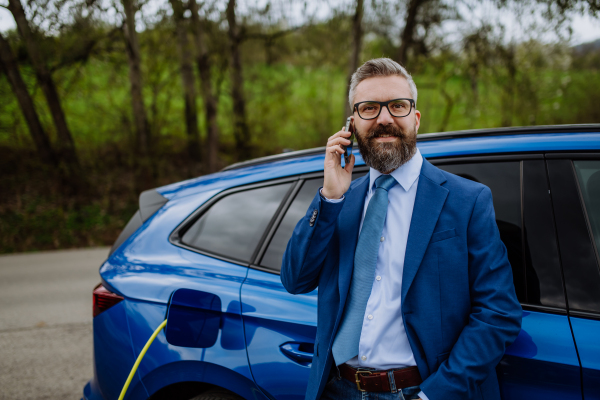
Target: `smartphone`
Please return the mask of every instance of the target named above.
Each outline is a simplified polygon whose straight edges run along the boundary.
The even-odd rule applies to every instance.
[[[353,118],[352,116],[348,117],[346,123],[345,128],[344,130],[352,133],[350,137],[348,139],[350,140],[350,144],[347,146],[345,146],[344,158],[346,165],[351,162],[350,161],[351,157],[353,148],[354,130],[354,128],[352,122]]]

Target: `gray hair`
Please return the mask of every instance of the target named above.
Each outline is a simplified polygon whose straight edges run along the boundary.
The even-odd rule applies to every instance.
[[[358,68],[351,77],[349,93],[349,102],[351,110],[355,104],[353,102],[357,85],[364,80],[368,78],[380,76],[392,76],[397,75],[405,78],[408,82],[412,98],[414,99],[416,106],[417,98],[417,88],[412,77],[403,66],[389,58],[376,58],[368,61]]]

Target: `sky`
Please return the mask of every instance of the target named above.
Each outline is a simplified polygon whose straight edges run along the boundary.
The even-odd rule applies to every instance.
[[[600,39],[600,19],[596,19],[589,16],[574,15],[570,25],[572,29],[571,44],[575,45]],[[465,12],[475,16],[484,16],[487,14],[492,13],[500,19],[505,25],[509,27],[506,32],[506,40],[514,39],[518,40],[524,33],[514,26],[515,17],[509,12],[492,9],[488,6],[482,5],[486,2],[480,2],[474,1],[475,6],[470,8]],[[0,6],[0,32],[4,32],[15,28],[14,20],[9,11]],[[448,23],[444,29],[451,31],[457,29],[455,25]],[[552,34],[547,34],[546,38],[551,38]],[[0,1],[0,3],[5,3],[5,1]]]

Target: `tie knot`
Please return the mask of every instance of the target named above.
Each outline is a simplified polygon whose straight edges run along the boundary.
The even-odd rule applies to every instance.
[[[382,188],[387,191],[394,186],[397,182],[393,176],[389,175],[382,175],[377,178],[375,182],[376,188]]]

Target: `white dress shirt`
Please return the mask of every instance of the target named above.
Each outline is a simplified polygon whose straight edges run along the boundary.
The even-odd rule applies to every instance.
[[[401,292],[404,262],[408,237],[423,158],[418,149],[415,155],[406,163],[391,173],[398,183],[388,191],[388,208],[380,243],[372,289],[367,304],[360,337],[358,356],[345,362],[354,367],[365,367],[383,370],[400,368],[417,365],[404,327],[401,309]],[[360,225],[361,230],[369,202],[375,191],[375,181],[382,173],[371,168],[369,174],[369,189],[367,193]],[[422,391],[419,395],[422,399],[428,400]],[[342,201],[343,199],[325,199],[333,202]]]

